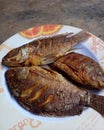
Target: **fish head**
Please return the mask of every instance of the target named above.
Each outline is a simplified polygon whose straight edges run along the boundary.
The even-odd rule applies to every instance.
[[[4,65],[11,66],[21,66],[21,63],[25,62],[25,61],[28,57],[29,54],[28,53],[29,49],[26,47],[22,48],[24,47],[18,47],[20,48],[16,48],[12,50],[5,55],[2,60],[2,64]]]

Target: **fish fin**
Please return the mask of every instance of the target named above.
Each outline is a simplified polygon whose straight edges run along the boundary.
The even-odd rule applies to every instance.
[[[50,54],[50,55],[45,56],[42,60],[42,63],[45,64],[49,64],[54,62],[56,58],[55,56]]]
[[[92,35],[88,32],[84,31],[80,31],[80,32],[72,36],[71,39],[74,40],[76,39],[77,44],[78,42],[82,42],[88,40],[88,38]]]
[[[95,94],[90,94],[90,96],[88,96],[88,104],[90,107],[96,110],[98,112],[104,117],[104,96],[96,95]],[[90,98],[89,98],[90,97]]]
[[[68,38],[69,37],[73,37],[71,36],[75,33],[71,32],[70,33],[66,33],[66,37]]]

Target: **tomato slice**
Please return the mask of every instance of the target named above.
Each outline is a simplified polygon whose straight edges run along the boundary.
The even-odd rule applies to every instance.
[[[56,25],[52,24],[54,25],[43,25],[43,30],[42,34],[44,35],[48,35],[53,34],[59,31],[62,26],[63,25]]]
[[[27,38],[32,38],[40,36],[42,33],[43,27],[41,26],[35,26],[37,27],[33,27],[25,30],[19,33],[21,34],[21,35]]]

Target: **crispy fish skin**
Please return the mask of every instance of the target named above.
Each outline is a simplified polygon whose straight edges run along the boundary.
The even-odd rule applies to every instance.
[[[76,82],[82,84],[82,86],[86,85],[90,88],[100,89],[104,88],[104,72],[100,65],[95,61],[91,58],[87,56],[77,53],[73,52],[69,53],[67,55],[63,56],[57,60],[54,64],[54,66],[55,66],[66,73],[66,74]]]
[[[66,116],[79,115],[83,111],[83,107],[85,106],[90,107],[90,106],[96,110],[103,116],[104,116],[104,97],[102,96],[95,95],[88,92],[80,89],[70,82],[67,81],[63,76],[56,72],[52,70],[42,68],[37,66],[32,66],[34,67],[22,67],[10,68],[10,69],[6,71],[5,75],[6,77],[6,81],[9,89],[11,93],[15,98],[20,105],[29,111],[35,114],[47,116]]]
[[[63,55],[75,45],[79,42],[81,42],[87,40],[90,36],[90,34],[84,31],[82,31],[72,36],[70,36],[70,33],[62,34],[51,37],[40,39],[33,41],[22,46],[14,49],[9,52],[2,60],[2,64],[8,66],[26,66],[37,65],[41,65],[48,64],[53,62],[59,57]]]

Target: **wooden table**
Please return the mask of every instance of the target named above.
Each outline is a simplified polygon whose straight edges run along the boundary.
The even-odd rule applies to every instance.
[[[14,34],[22,30],[33,26],[50,23],[64,24],[73,26],[81,28],[86,30],[94,34],[104,40],[104,0],[89,0],[91,1],[83,0],[84,1],[78,0],[0,0],[0,44],[8,38]]]

